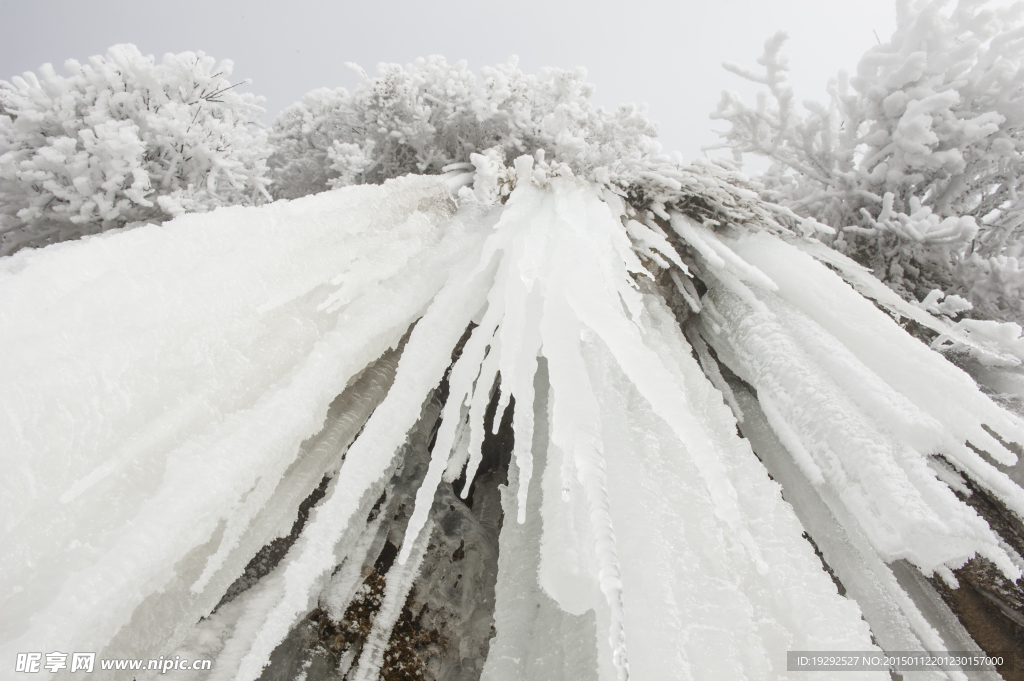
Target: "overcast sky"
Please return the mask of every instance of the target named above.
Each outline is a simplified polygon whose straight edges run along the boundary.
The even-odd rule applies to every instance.
[[[358,79],[342,64],[355,61],[372,74],[378,62],[408,63],[416,57],[442,53],[451,62],[465,58],[474,70],[519,55],[521,68],[530,72],[544,66],[587,67],[598,104],[611,108],[625,102],[648,103],[651,117],[660,123],[663,146],[691,158],[716,140],[708,114],[715,109],[723,89],[737,90],[752,102],[754,89],[720,67],[726,60],[753,67],[766,39],[779,29],[788,30],[793,82],[799,99],[824,97],[825,83],[843,67],[853,72],[860,55],[880,38],[885,41],[895,27],[894,0],[718,0],[713,2],[652,0],[572,2],[552,0],[390,2],[230,1],[0,0],[5,35],[0,44],[0,79],[6,79],[49,62],[58,67],[68,58],[84,60],[117,43],[134,43],[145,54],[202,50],[218,59],[229,58],[236,64],[232,80],[252,79],[251,91],[266,97],[267,120],[310,90],[322,86],[352,88]]]

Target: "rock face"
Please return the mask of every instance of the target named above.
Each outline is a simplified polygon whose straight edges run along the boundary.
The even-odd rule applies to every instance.
[[[992,562],[976,556],[955,572],[960,585],[958,589],[951,589],[939,579],[931,579],[933,585],[981,648],[993,655],[1013,655],[1015,664],[997,667],[1003,678],[1012,681],[1024,681],[1024,584],[1024,580],[1009,581]],[[970,495],[959,495],[1019,554],[1024,555],[1024,526],[1018,518],[990,495],[968,481],[967,485]]]
[[[385,648],[379,678],[387,680],[469,681],[479,678],[493,633],[494,591],[497,574],[498,535],[503,521],[499,485],[505,484],[513,442],[510,405],[496,434],[487,433],[481,468],[466,499],[459,498],[463,480],[440,484],[430,514],[432,533],[419,571]],[[296,625],[275,652],[261,677],[262,681],[357,679],[360,657],[382,604],[389,578],[397,558],[414,505],[415,495],[425,475],[437,427],[442,395],[436,395],[425,405],[420,423],[410,435],[402,464],[368,518],[367,527],[376,531],[361,567],[353,599],[339,565],[321,594],[318,607]],[[490,423],[497,406],[493,400],[486,416]]]

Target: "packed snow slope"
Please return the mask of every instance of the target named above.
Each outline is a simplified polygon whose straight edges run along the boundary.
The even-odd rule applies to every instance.
[[[402,462],[403,445],[442,378],[449,387],[429,463],[377,621],[349,678],[376,679],[387,638],[435,528],[429,512],[440,482],[465,478],[465,496],[480,465],[486,406],[496,394],[500,412],[513,403],[514,451],[503,501],[493,638],[482,672],[485,679],[816,678],[814,673],[786,671],[786,650],[874,650],[931,650],[945,648],[943,635],[902,590],[888,565],[904,559],[925,575],[944,575],[979,554],[1016,579],[1023,562],[956,493],[965,477],[1023,516],[1024,492],[991,463],[1016,460],[1001,442],[1024,442],[1024,424],[986,398],[968,376],[911,336],[851,286],[862,270],[833,254],[830,269],[815,258],[817,241],[753,219],[743,225],[700,222],[666,204],[645,211],[537,154],[500,169],[482,155],[440,178],[413,176],[252,208],[231,208],[16,254],[0,261],[0,508],[0,660],[31,650],[97,651],[102,658],[171,656],[201,618],[208,616],[260,547],[290,531],[300,503],[326,475],[331,483],[282,563],[240,603],[220,635],[212,678],[253,681],[294,625],[318,604],[332,575],[355,574],[367,558],[370,510]],[[840,596],[797,516],[819,508],[812,535],[850,593]],[[737,422],[764,435],[763,466]],[[723,367],[746,382],[743,394],[733,393]],[[374,361],[401,352],[395,370]],[[884,672],[849,673],[849,678],[889,678]]]

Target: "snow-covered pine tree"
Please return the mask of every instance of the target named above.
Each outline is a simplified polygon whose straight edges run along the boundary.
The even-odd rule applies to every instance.
[[[223,205],[251,205],[269,197],[266,160],[271,150],[259,121],[261,99],[234,89],[240,84],[228,81],[233,65],[228,59],[218,63],[203,53],[166,54],[160,62],[141,54],[134,45],[119,45],[83,64],[71,59],[64,64],[68,75],[60,77],[49,63],[0,86],[0,255],[115,228],[162,221],[185,212],[206,211]]]
[[[1024,5],[998,6],[983,0],[898,0],[896,31],[890,39],[866,51],[852,77],[843,73],[828,85],[829,104],[809,100],[800,111],[785,77],[789,66],[781,51],[786,35],[781,33],[767,41],[760,73],[729,63],[726,69],[766,87],[754,108],[743,103],[735,93],[726,92],[714,117],[728,122],[722,145],[738,155],[753,154],[770,160],[770,168],[759,177],[762,196],[838,229],[828,243],[866,266],[904,298],[927,303],[937,314],[957,315],[967,308],[958,298],[939,310],[942,294],[966,297],[981,319],[1024,321],[1024,266],[1021,259],[1024,230],[1024,39]]]
[[[0,657],[38,649],[99,650],[99,658],[214,659],[212,672],[175,672],[183,679],[435,678],[572,680],[786,678],[786,650],[978,650],[935,590],[954,587],[966,561],[981,563],[1010,585],[1021,576],[1023,543],[996,521],[1024,517],[1024,492],[1010,476],[1024,422],[988,398],[971,377],[902,330],[888,311],[972,344],[973,340],[897,296],[848,258],[813,238],[831,229],[763,199],[729,166],[706,161],[689,166],[661,153],[642,111],[594,109],[581,74],[548,69],[530,77],[504,66],[477,82],[464,68],[433,57],[404,69],[389,66],[347,98],[345,116],[393,125],[331,143],[336,184],[415,171],[377,184],[348,186],[266,206],[231,208],[0,259],[0,334],[7,370],[0,374],[0,519]],[[294,145],[296,163],[323,161],[331,124],[315,124],[320,138]],[[845,673],[851,679],[890,679],[878,670]],[[978,347],[1007,366],[1019,360]],[[998,511],[981,516],[979,497]]]

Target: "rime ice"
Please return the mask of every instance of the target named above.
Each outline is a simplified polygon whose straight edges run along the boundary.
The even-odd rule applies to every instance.
[[[464,498],[482,469],[487,404],[512,405],[515,442],[501,505],[493,636],[482,678],[783,678],[786,649],[873,650],[872,631],[882,645],[931,646],[939,639],[886,565],[901,560],[945,577],[975,554],[987,557],[1013,578],[1021,561],[952,490],[965,475],[1018,513],[1024,508],[1021,489],[964,443],[969,441],[1007,464],[1014,458],[991,434],[1020,442],[1024,428],[941,356],[910,337],[838,275],[804,252],[816,243],[795,234],[713,169],[639,171],[660,198],[648,212],[537,153],[499,168],[506,192],[475,192],[465,173],[493,181],[483,156],[441,178],[407,177],[258,208],[235,208],[18,254],[0,263],[3,423],[2,654],[45,648],[100,651],[104,657],[155,657],[183,646],[217,658],[216,678],[252,681],[313,606],[342,613],[357,593],[361,568],[380,551],[378,503],[407,471],[410,441],[426,441],[439,415],[437,436],[426,460],[372,628],[358,658],[343,661],[360,680],[377,675],[392,628],[430,550],[438,488],[465,475]],[[263,544],[289,534],[298,504],[326,477],[325,492],[278,566],[199,625]],[[678,209],[685,193],[702,184],[734,211],[753,210],[746,228],[698,221]],[[817,532],[853,597],[841,597],[803,531]],[[755,453],[757,449],[795,493],[785,501]],[[745,440],[735,430],[741,414],[747,427],[772,436]],[[432,402],[443,379],[449,390],[444,406]],[[799,518],[817,510],[823,521],[803,527]],[[939,453],[956,469],[928,465]]]

